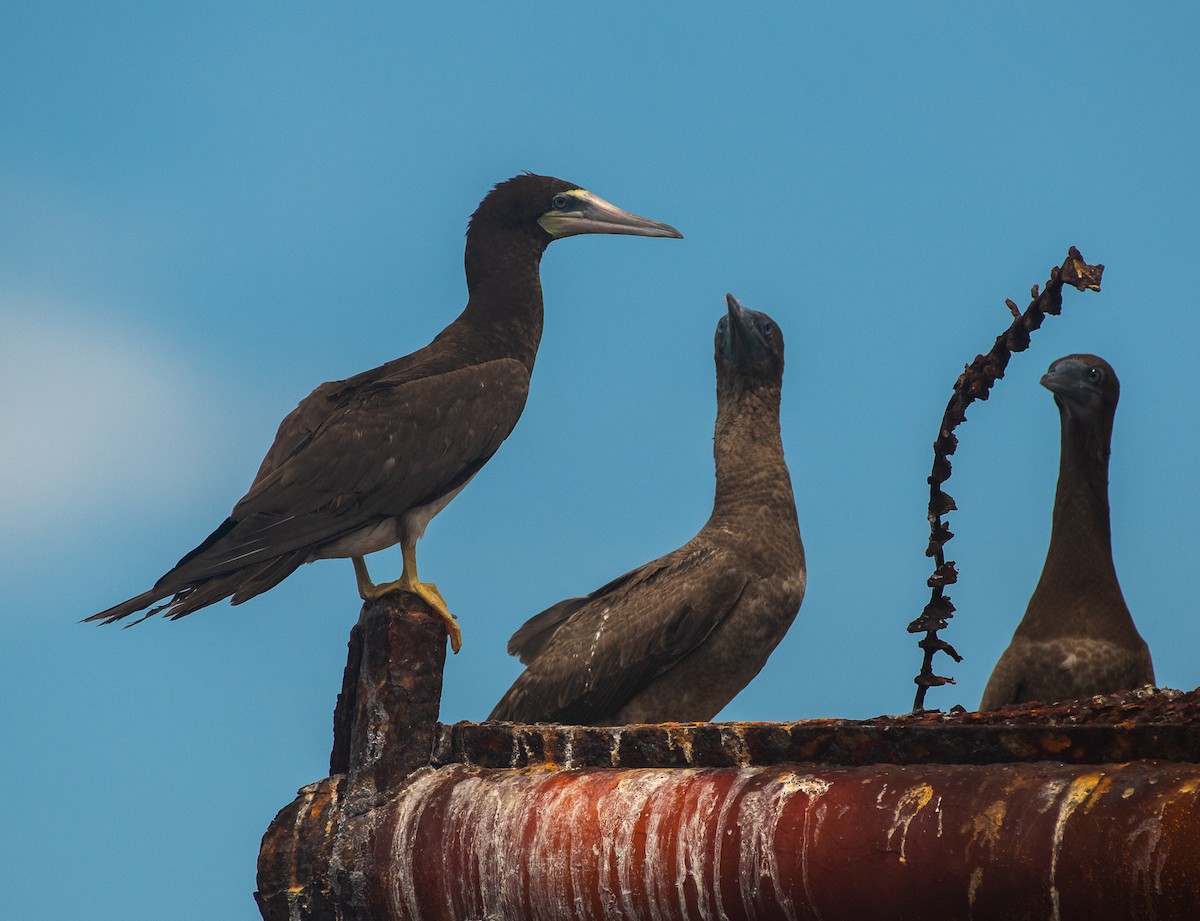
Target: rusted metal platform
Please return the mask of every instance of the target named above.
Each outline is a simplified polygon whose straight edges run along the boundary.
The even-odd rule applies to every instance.
[[[1196,919],[1200,912],[1200,693],[1148,689],[1052,707],[792,723],[678,724],[610,728],[436,723],[445,642],[441,627],[410,596],[391,596],[366,607],[351,639],[346,678],[336,715],[331,777],[305,788],[276,818],[262,841],[257,899],[265,919],[659,919],[1033,919]]]
[[[1200,762],[1200,694],[1148,688],[1066,705],[952,713],[930,712],[915,716],[885,717],[862,721],[824,719],[787,723],[718,723],[645,725],[613,729],[542,724],[527,726],[499,723],[464,723],[438,727],[432,764],[458,763],[486,768],[543,766],[553,768],[608,767],[750,767],[810,761],[831,766],[1024,763],[1050,760],[1074,764],[1115,763],[1150,757],[1167,761]]]

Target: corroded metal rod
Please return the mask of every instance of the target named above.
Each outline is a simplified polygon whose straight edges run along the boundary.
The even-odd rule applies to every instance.
[[[1032,302],[1022,315],[1011,298],[1005,302],[1015,319],[1005,332],[998,336],[988,353],[977,355],[956,380],[934,444],[934,459],[931,475],[926,479],[931,489],[927,515],[930,526],[930,538],[925,553],[934,560],[935,571],[926,581],[932,595],[922,614],[908,625],[908,632],[925,634],[918,644],[923,653],[921,670],[914,680],[917,686],[913,711],[921,712],[928,688],[954,683],[952,678],[935,675],[932,669],[933,659],[938,652],[944,652],[957,662],[962,658],[953,647],[937,634],[945,628],[955,609],[944,589],[958,579],[954,561],[945,560],[944,546],[954,535],[941,517],[957,508],[954,499],[941,488],[953,470],[950,459],[959,444],[953,429],[966,420],[966,410],[976,400],[987,400],[991,387],[1003,376],[1012,353],[1025,350],[1029,346],[1031,333],[1039,328],[1047,315],[1057,315],[1061,312],[1063,284],[1069,284],[1080,290],[1099,291],[1104,265],[1087,265],[1078,249],[1071,246],[1064,264],[1051,270],[1050,277],[1041,292],[1035,284],[1031,291]]]
[[[410,773],[429,765],[436,736],[446,650],[446,627],[424,602],[412,594],[393,593],[363,605],[358,624],[351,631],[342,688],[334,713],[334,741],[330,759],[331,777],[301,789],[297,799],[280,811],[266,832],[260,849],[257,900],[263,919],[322,921],[357,918],[356,908],[379,899],[367,893],[372,881],[363,876],[363,848],[369,849],[369,825],[356,824],[357,834],[349,834],[348,816],[370,816],[379,799],[400,788]]]
[[[349,773],[353,795],[368,795],[398,785],[411,771],[429,764],[438,722],[446,644],[445,627],[428,606],[414,595],[394,593],[364,605],[358,623],[352,630],[343,684],[334,715],[334,741],[330,761],[330,774]]]

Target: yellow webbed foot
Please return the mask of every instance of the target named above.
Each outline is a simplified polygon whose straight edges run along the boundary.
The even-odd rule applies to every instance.
[[[370,578],[363,559],[356,556],[353,560],[358,590],[361,598],[365,601],[377,600],[387,593],[395,591],[409,592],[418,596],[443,620],[449,639],[452,651],[457,654],[462,647],[462,633],[456,617],[450,612],[443,596],[434,583],[423,583],[403,573],[400,579],[388,583],[374,584]]]

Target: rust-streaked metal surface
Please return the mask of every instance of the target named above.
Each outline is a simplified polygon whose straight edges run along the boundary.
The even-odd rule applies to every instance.
[[[340,794],[345,778],[340,775],[302,788],[294,801],[278,813],[264,837],[260,848],[258,890],[254,895],[263,919],[310,919],[314,921],[329,921],[338,917],[337,884],[333,883],[335,862],[333,852],[343,838],[336,833],[343,818]]]
[[[1200,919],[1200,693],[1146,689],[1060,705],[850,721],[591,727],[437,724],[445,629],[429,612],[390,597],[366,607],[355,633],[335,722],[334,776],[304,788],[267,829],[260,852],[258,905],[266,921],[437,921],[635,918],[649,921],[781,919],[938,921],[942,919]]]
[[[347,665],[334,716],[334,741],[331,756],[331,777],[300,789],[297,799],[280,811],[263,837],[259,858],[257,901],[262,918],[317,921],[356,918],[355,907],[379,901],[372,888],[376,874],[363,872],[364,825],[351,818],[371,814],[378,803],[402,787],[410,772],[429,765],[436,732],[445,657],[446,633],[443,623],[414,595],[390,594],[364,605],[349,640]]]
[[[349,640],[347,664],[334,715],[334,740],[330,762],[331,774],[351,773],[356,781],[350,795],[366,795],[395,785],[415,769],[429,764],[436,731],[444,668],[446,632],[443,624],[417,596],[394,593],[364,605]]]
[[[372,853],[360,869],[378,878],[369,899],[340,917],[414,921],[481,919],[521,921],[817,919],[821,921],[1087,919],[1194,919],[1200,900],[1200,778],[1192,766],[1136,764],[1089,769],[1053,764],[993,766],[883,766],[828,769],[812,764],[744,769],[481,770],[460,766],[418,772],[400,795],[368,815],[349,819],[340,834],[371,839]],[[311,808],[302,813],[312,827],[295,826],[297,835],[323,836],[325,813]],[[300,914],[279,917],[338,917]]]

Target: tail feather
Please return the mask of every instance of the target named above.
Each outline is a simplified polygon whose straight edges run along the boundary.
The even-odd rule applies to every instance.
[[[178,619],[231,596],[233,604],[239,604],[275,586],[302,564],[308,556],[307,549],[290,553],[223,575],[195,581],[181,586],[178,581],[170,579],[170,573],[149,590],[124,602],[87,618],[83,622],[100,622],[111,624],[166,598],[171,600],[152,608],[129,627],[161,612],[165,618]]]
[[[288,576],[304,563],[308,556],[308,550],[304,549],[283,555],[258,566],[249,568],[231,599],[231,604],[236,605],[248,600],[272,588]]]
[[[307,557],[307,551],[298,551],[246,567],[226,575],[196,581],[188,590],[177,595],[163,616],[176,620],[210,605],[231,597],[231,604],[239,604],[276,585],[297,568]]]
[[[169,606],[164,609],[163,616],[172,620],[176,620],[228,597],[236,590],[236,585],[229,584],[241,574],[235,573],[229,576],[216,578],[195,583],[187,589],[176,595]]]
[[[80,622],[93,622],[100,621],[106,624],[111,624],[145,608],[154,603],[175,593],[173,588],[164,589],[157,586],[128,600],[87,618]],[[151,616],[167,604],[151,611],[147,616]]]

